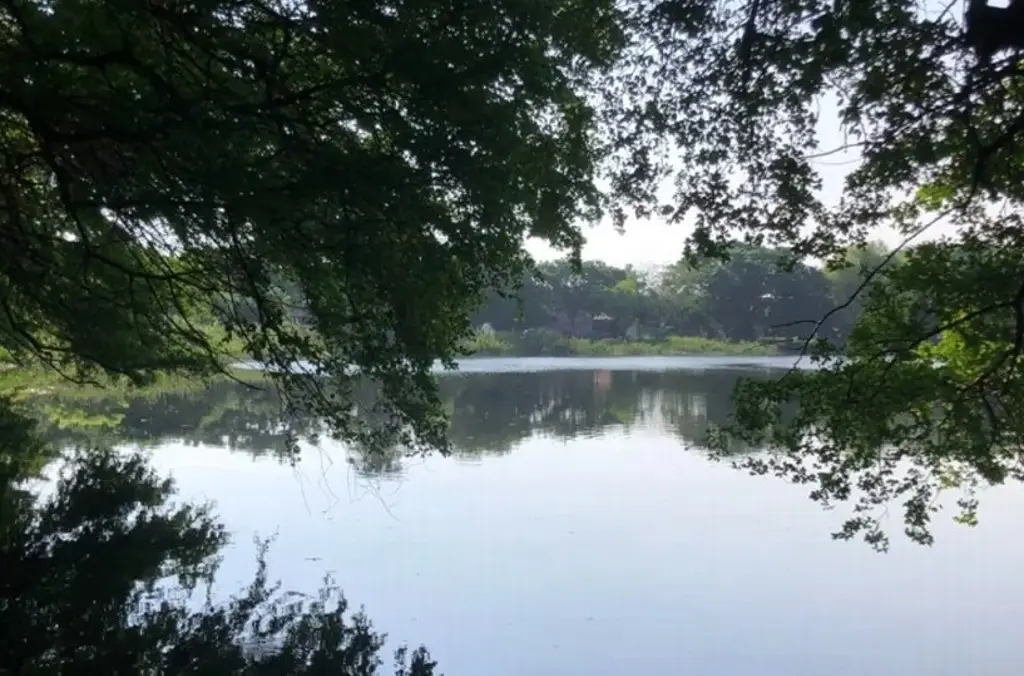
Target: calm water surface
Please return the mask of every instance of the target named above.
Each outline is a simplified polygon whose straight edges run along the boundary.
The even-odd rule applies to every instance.
[[[218,584],[231,591],[252,579],[255,535],[277,535],[268,562],[287,588],[315,591],[325,573],[332,571],[354,605],[364,605],[374,624],[395,640],[427,645],[448,676],[684,674],[736,676],[967,674],[996,675],[1022,673],[1018,642],[1024,632],[1024,556],[1018,522],[1024,491],[999,489],[983,494],[981,526],[971,530],[939,520],[934,548],[924,549],[899,540],[898,508],[891,521],[895,548],[887,555],[875,554],[864,544],[830,540],[844,514],[823,511],[805,497],[806,491],[769,477],[752,477],[707,459],[698,446],[709,422],[725,420],[735,377],[784,365],[786,360],[677,359],[473,360],[444,382],[457,454],[451,458],[367,460],[330,441],[306,446],[296,469],[278,460],[284,429],[271,396],[224,385],[200,394],[131,403],[119,427],[120,436],[151,448],[157,467],[176,476],[184,497],[215,500],[218,513],[235,534]],[[303,432],[315,423],[293,419],[287,423]],[[51,433],[73,443],[73,431]]]

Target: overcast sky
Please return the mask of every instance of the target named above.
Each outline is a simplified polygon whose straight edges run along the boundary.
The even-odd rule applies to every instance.
[[[584,230],[588,240],[583,251],[586,260],[599,260],[620,267],[630,264],[640,267],[673,263],[680,258],[688,229],[683,226],[671,226],[661,222],[633,222],[627,224],[625,232],[621,234],[608,223]],[[527,244],[527,249],[539,260],[549,260],[565,255],[556,251],[542,242],[532,241]]]

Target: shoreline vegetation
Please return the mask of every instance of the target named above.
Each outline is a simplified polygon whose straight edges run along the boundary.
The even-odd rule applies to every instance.
[[[802,346],[802,341],[769,338],[758,341],[739,341],[716,339],[697,336],[668,336],[662,339],[581,338],[564,336],[555,332],[531,330],[520,333],[506,332],[478,332],[462,344],[469,357],[526,357],[549,356],[606,357],[647,356],[776,356],[798,353]],[[227,360],[243,360],[249,357],[239,340],[227,341],[222,330],[212,327],[208,332],[212,344],[218,345]],[[21,368],[9,354],[0,348],[0,371],[9,382],[13,372],[32,373],[37,380],[42,369],[29,364]],[[160,379],[189,380],[184,377],[164,373]],[[229,369],[233,372],[248,373],[249,369]],[[52,373],[53,380],[64,380],[58,374]]]
[[[532,330],[517,334],[510,332],[477,332],[462,345],[469,357],[526,357],[549,356],[609,357],[642,356],[775,356],[798,353],[802,346],[802,341],[782,339],[765,339],[758,341],[735,341],[693,336],[668,336],[662,339],[629,340],[614,338],[580,338],[564,336],[554,332]],[[230,360],[243,360],[249,358],[243,346],[238,340],[227,341],[220,329],[209,329],[211,342],[223,350],[223,356]],[[5,351],[0,350],[0,372],[13,370],[31,372],[40,370],[29,365],[22,370]]]
[[[780,356],[799,351],[801,344],[779,340],[747,341],[730,341],[691,336],[670,336],[661,340],[626,340],[610,338],[591,339],[565,337],[553,332],[526,331],[521,334],[479,332],[463,345],[469,358],[558,356],[565,357],[706,356]],[[209,382],[171,373],[159,373],[153,382],[138,389],[114,378],[103,378],[96,384],[85,384],[73,382],[55,372],[30,364],[18,365],[0,350],[0,397],[11,397],[16,401],[22,398],[57,392],[73,399],[95,397],[98,391],[133,391],[152,394],[193,391],[208,386]],[[219,376],[213,380],[234,380],[256,384],[263,380],[263,373],[257,370],[229,367],[230,375]],[[244,360],[247,356],[240,343],[232,342],[225,351],[225,358]],[[215,330],[211,330],[212,339],[221,334]]]
[[[462,345],[472,357],[597,356],[603,357],[632,356],[775,356],[798,352],[802,346],[802,341],[766,339],[761,341],[727,341],[695,336],[671,336],[658,340],[627,340],[611,338],[588,339],[563,336],[554,332],[528,331],[521,334],[486,332],[478,332]]]

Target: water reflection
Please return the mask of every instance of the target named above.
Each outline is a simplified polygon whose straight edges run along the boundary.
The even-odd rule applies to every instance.
[[[268,577],[265,544],[258,544],[256,572],[249,585],[218,601],[197,592],[214,584],[221,553],[229,535],[204,503],[180,504],[173,481],[154,471],[147,456],[98,448],[68,451],[59,459],[33,435],[32,424],[8,407],[0,407],[0,612],[0,674],[179,674],[190,673],[294,675],[317,673],[374,674],[386,641],[362,612],[350,613],[341,588],[327,579],[316,597],[300,598],[282,592]],[[395,651],[395,676],[431,676],[435,665],[424,648],[410,652],[400,645]],[[44,470],[51,481],[39,481]]]
[[[23,401],[50,419],[41,430],[58,445],[131,443],[155,449],[147,454],[158,474],[174,476],[185,500],[212,501],[232,537],[217,584],[230,593],[246,583],[253,561],[252,535],[278,534],[268,563],[287,589],[313,593],[324,571],[336,571],[339,583],[395,640],[426,644],[449,676],[557,676],[574,673],[609,676],[631,673],[728,674],[736,676],[962,674],[1012,675],[1019,671],[1015,638],[1024,619],[1024,582],[1019,574],[1024,555],[1015,535],[1024,498],[1019,492],[991,492],[981,527],[965,530],[944,522],[935,548],[898,548],[886,557],[827,537],[839,518],[807,501],[807,487],[747,475],[680,449],[698,444],[710,424],[725,421],[738,371],[720,370],[661,372],[582,368],[570,371],[449,376],[441,384],[459,463],[436,458],[417,463],[395,456],[354,457],[360,470],[381,480],[354,479],[336,443],[308,449],[296,469],[275,461],[291,433],[307,437],[319,431],[315,419],[284,416],[274,393],[225,382],[199,391],[167,389],[129,397],[117,392],[27,394]]]
[[[731,394],[738,377],[752,373],[730,370],[655,372],[643,371],[575,370],[526,373],[480,373],[446,376],[441,381],[442,396],[451,416],[450,436],[456,455],[466,458],[507,453],[533,435],[562,439],[599,436],[613,429],[649,428],[672,434],[690,446],[701,444],[710,424],[726,422],[730,408]],[[119,391],[94,391],[90,395],[51,393],[27,398],[26,403],[43,421],[43,437],[58,446],[137,444],[154,446],[171,440],[192,445],[215,445],[259,456],[284,453],[289,435],[307,439],[324,431],[318,421],[305,415],[285,415],[274,389],[222,381],[200,390],[142,392],[130,397]],[[367,472],[384,473],[399,471],[399,464],[392,457],[363,458],[358,465]],[[771,377],[771,370],[758,375]]]

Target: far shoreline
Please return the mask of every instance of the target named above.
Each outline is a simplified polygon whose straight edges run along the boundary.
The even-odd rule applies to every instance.
[[[732,341],[690,336],[669,336],[656,340],[626,340],[614,338],[575,338],[544,332],[520,335],[489,333],[479,333],[465,343],[464,347],[469,357],[653,357],[761,357],[798,356],[802,345],[790,340]]]

